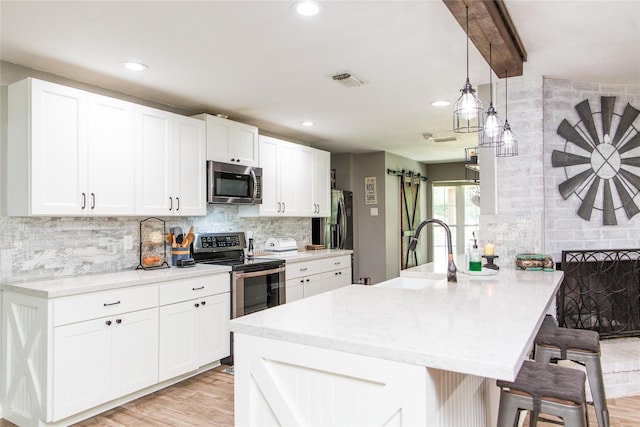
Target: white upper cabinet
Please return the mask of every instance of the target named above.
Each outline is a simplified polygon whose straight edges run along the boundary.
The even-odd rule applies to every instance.
[[[136,195],[135,215],[206,215],[206,183],[205,166],[204,123],[199,120],[152,108],[135,105],[136,177],[135,181]]]
[[[7,175],[9,183],[7,193],[7,211],[10,216],[79,216],[88,214],[99,215],[133,215],[132,169],[133,161],[133,107],[130,103],[43,81],[29,78],[10,85],[8,91],[8,122]]]
[[[7,156],[7,213],[11,216],[61,216],[206,215],[206,166],[205,123],[200,120],[32,78],[8,85],[8,133]]]
[[[88,212],[100,215],[129,215],[134,213],[134,189],[132,185],[134,178],[134,160],[133,103],[94,94],[88,94],[89,108],[89,141],[87,153],[88,165],[87,171],[88,181]]]
[[[175,119],[177,135],[174,145],[174,180],[173,185],[174,193],[178,199],[175,214],[193,216],[206,215],[206,170],[205,125],[202,121],[188,117],[176,115]]]
[[[313,210],[313,216],[318,217],[327,217],[331,215],[330,167],[330,152],[314,149],[313,154],[312,192]]]
[[[298,180],[296,189],[299,202],[299,210],[300,216],[310,217],[314,215],[316,208],[313,191],[314,161],[314,149],[310,147],[301,146],[298,150],[298,159],[295,164],[298,170],[297,179]]]
[[[330,215],[330,153],[328,152],[262,135],[260,135],[260,166],[262,170],[262,187],[263,201],[262,205],[239,206],[239,216],[282,216],[305,217],[321,217]]]
[[[240,164],[250,166],[259,166],[259,149],[258,128],[253,126],[214,116],[207,114],[202,114],[194,117],[204,120],[206,124],[206,152],[207,160],[213,160],[226,163]]]
[[[239,206],[239,216],[305,216],[300,213],[298,199],[299,177],[299,151],[302,146],[274,138],[260,135],[260,166],[262,170],[262,191],[263,201],[261,205]]]
[[[136,197],[136,214],[143,215],[170,215],[174,213],[173,174],[173,144],[174,126],[172,113],[142,106],[136,105],[135,110],[135,137],[136,159],[135,181]]]

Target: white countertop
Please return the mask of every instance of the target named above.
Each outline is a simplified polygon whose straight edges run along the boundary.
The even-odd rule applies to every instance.
[[[289,252],[266,252],[260,255],[260,257],[269,258],[282,259],[286,261],[286,263],[293,263],[309,261],[313,260],[347,255],[351,255],[353,252],[352,250],[330,249],[326,249],[322,250],[312,250]]]
[[[529,351],[536,332],[551,304],[563,277],[563,272],[528,272],[502,268],[497,275],[476,277],[458,273],[458,283],[448,283],[444,280],[413,279],[431,282],[421,289],[400,289],[384,287],[385,282],[375,286],[354,285],[234,319],[230,323],[231,330],[235,332],[419,365],[491,378],[513,380]],[[434,266],[418,267],[408,274],[427,274],[432,277],[443,277]]]
[[[2,284],[1,289],[7,291],[12,291],[44,298],[54,298],[92,292],[101,291],[148,284],[228,272],[232,271],[230,267],[198,264],[193,267],[180,268],[176,267],[148,270],[129,270],[106,274],[77,276],[35,281]]]

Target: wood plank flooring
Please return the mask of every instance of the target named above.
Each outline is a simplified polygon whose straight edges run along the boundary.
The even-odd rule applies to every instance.
[[[224,365],[177,384],[98,415],[75,425],[75,427],[94,427],[191,426],[202,426],[229,427],[234,425],[233,401],[234,377],[223,372]],[[611,427],[640,427],[640,395],[635,396],[608,400],[610,415]],[[589,423],[591,427],[598,427],[592,407],[590,406]],[[0,424],[1,427],[12,427],[14,425],[3,420]],[[538,427],[550,427],[556,424],[540,422]]]

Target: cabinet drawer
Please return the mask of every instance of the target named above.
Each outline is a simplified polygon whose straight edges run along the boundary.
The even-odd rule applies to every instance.
[[[298,263],[286,264],[286,279],[292,279],[296,278],[310,275],[317,274],[323,271],[322,268],[323,267],[322,260],[316,260],[314,261],[309,261]]]
[[[127,288],[61,298],[53,300],[53,322],[56,326],[129,312],[158,306],[158,285],[140,287]]]
[[[346,256],[333,257],[320,260],[322,264],[322,271],[327,271],[340,270],[346,268],[351,268],[351,257],[348,255],[344,255]]]
[[[218,294],[226,292],[230,292],[230,276],[228,272],[221,274],[192,278],[164,283],[159,285],[159,296],[160,306],[165,305],[210,295]]]

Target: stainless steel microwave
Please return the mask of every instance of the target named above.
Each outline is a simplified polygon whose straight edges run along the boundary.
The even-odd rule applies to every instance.
[[[207,161],[207,202],[218,204],[262,204],[262,168],[240,165],[223,163],[214,161]]]

